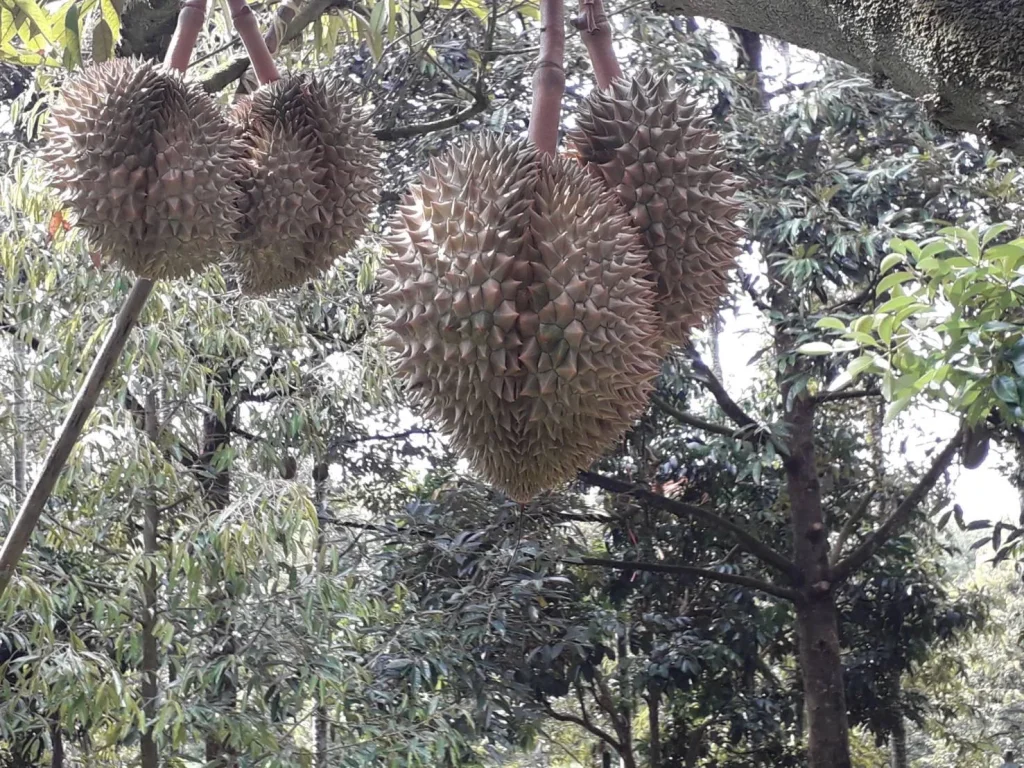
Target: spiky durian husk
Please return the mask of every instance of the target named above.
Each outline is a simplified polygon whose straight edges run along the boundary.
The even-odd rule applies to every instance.
[[[665,339],[680,344],[713,313],[728,287],[728,275],[738,256],[742,232],[734,220],[741,208],[733,196],[740,182],[724,167],[718,136],[706,128],[704,120],[695,116],[696,105],[683,103],[679,92],[671,93],[667,78],[656,78],[646,70],[629,80],[618,80],[607,91],[595,90],[582,104],[577,127],[568,134],[591,173],[613,191],[640,232],[657,279],[658,307],[665,324]]]
[[[239,139],[238,130],[225,119],[215,102],[197,85],[186,81],[180,73],[140,59],[122,59],[89,66],[66,83],[53,107],[46,129],[48,144],[44,152],[52,184],[76,215],[78,224],[103,257],[117,261],[140,276],[152,279],[183,276],[212,264],[238,229],[239,180],[251,173],[246,146]]]
[[[593,461],[640,416],[661,363],[657,350],[659,320],[652,306],[654,294],[642,246],[616,200],[574,162],[543,155],[524,142],[477,136],[435,161],[392,219],[391,254],[381,267],[390,344],[399,350],[398,371],[429,417],[436,419],[477,472],[521,502],[563,481]]]
[[[244,294],[259,294],[294,286],[321,275],[365,233],[379,196],[378,145],[349,85],[340,76],[304,74],[288,77],[263,87],[240,103],[234,114],[252,148],[258,170],[248,189],[244,232],[230,256]]]

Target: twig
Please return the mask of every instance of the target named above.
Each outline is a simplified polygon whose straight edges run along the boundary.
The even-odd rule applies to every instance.
[[[774,584],[760,579],[694,566],[619,560],[587,557],[562,560],[568,564],[609,568],[618,570],[656,572],[692,576],[757,590],[773,596],[792,601],[797,599],[798,594],[795,590]]]
[[[686,413],[669,404],[666,400],[655,394],[650,400],[656,407],[683,424],[694,427],[703,431],[732,438],[741,439],[746,428],[735,429],[722,425],[712,423]]]
[[[702,507],[668,498],[652,492],[642,487],[592,472],[585,471],[578,474],[581,480],[610,492],[629,495],[662,509],[681,518],[695,518],[730,534],[743,545],[748,552],[793,580],[799,576],[794,563],[763,542],[742,526]]]
[[[846,543],[858,524],[864,517],[870,507],[870,504],[877,494],[877,490],[873,489],[867,493],[858,506],[846,521],[839,533],[830,559],[833,566],[838,562]]]
[[[831,572],[831,579],[833,583],[841,582],[855,572],[865,563],[908,522],[911,514],[922,501],[948,467],[956,454],[963,440],[962,428],[937,455],[928,470],[920,479],[909,494],[887,519],[844,559],[838,562]]]

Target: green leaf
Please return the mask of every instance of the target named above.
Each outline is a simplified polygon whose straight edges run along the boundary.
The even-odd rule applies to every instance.
[[[113,34],[105,19],[101,19],[97,24],[93,33],[93,48],[92,52],[93,62],[100,63],[110,60],[114,57],[114,41]]]
[[[883,258],[879,267],[879,274],[883,275],[895,266],[903,261],[903,255],[898,253],[891,253]]]
[[[981,242],[982,247],[986,246],[991,240],[1010,229],[1011,225],[1008,223],[1004,222],[995,224],[987,228],[982,235]]]
[[[66,32],[64,44],[64,65],[67,69],[72,70],[83,65],[81,50],[80,29],[80,16],[79,7],[77,3],[69,8],[65,16],[64,27]]]
[[[1019,404],[1018,394],[1016,382],[1012,377],[1005,375],[1000,375],[995,378],[992,383],[992,388],[997,397],[1004,402],[1013,405]]]
[[[884,416],[884,423],[887,424],[891,423],[911,402],[911,395],[907,395],[899,398],[889,405]]]
[[[911,272],[902,271],[887,275],[880,280],[874,295],[879,296],[894,287],[917,277]]]
[[[837,317],[823,317],[816,323],[816,327],[820,329],[828,329],[841,331],[845,331],[847,327],[845,323]]]
[[[833,354],[834,351],[832,345],[826,342],[808,342],[798,347],[795,352],[808,356],[824,356]]]

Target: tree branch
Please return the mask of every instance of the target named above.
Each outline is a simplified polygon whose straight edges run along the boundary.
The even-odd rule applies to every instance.
[[[760,424],[732,399],[722,383],[704,362],[692,344],[685,347],[685,352],[690,359],[697,378],[712,395],[724,413],[735,423],[749,434],[748,438],[757,444],[771,443],[778,454],[784,457],[788,456],[788,450],[786,446],[774,438],[766,426]]]
[[[792,601],[797,600],[798,594],[795,590],[777,585],[760,579],[693,566],[633,561],[623,561],[611,559],[586,557],[562,560],[568,564],[601,567],[627,571],[639,571],[665,573],[697,577],[760,591],[773,596]]]
[[[835,392],[826,392],[814,396],[814,400],[819,403],[823,403],[863,398],[877,397],[881,396],[881,392],[877,389],[873,388],[863,388],[865,389],[846,390],[842,390]]]
[[[548,702],[544,701],[542,704],[545,714],[554,719],[559,721],[572,723],[581,727],[608,744],[614,748],[617,752],[621,752],[621,745],[613,736],[591,722],[570,713],[564,713],[554,710]]]
[[[843,548],[856,527],[866,514],[870,506],[870,504],[877,494],[877,490],[873,489],[867,493],[858,506],[846,521],[839,533],[832,552],[831,563],[834,566],[838,561],[841,556]]]
[[[666,400],[657,395],[653,395],[650,400],[657,408],[681,423],[685,425],[694,427],[703,431],[736,439],[742,439],[743,435],[747,428],[732,429],[726,426],[712,423],[686,413],[669,404]]]
[[[963,440],[963,429],[937,454],[928,470],[920,479],[910,493],[885,521],[845,558],[836,564],[831,573],[831,581],[835,583],[843,581],[856,571],[874,555],[879,549],[905,526],[913,512],[935,485],[939,478],[951,463]]]
[[[934,119],[952,130],[973,132],[981,128],[997,148],[1024,146],[1024,104],[1020,98],[1024,85],[1024,8],[1020,3],[1004,3],[996,14],[989,3],[917,1],[878,3],[871,0],[709,0],[656,0],[655,9],[688,16],[703,16],[758,33],[770,35],[848,63],[871,76],[883,76],[891,86],[925,102]],[[975,56],[977,50],[988,50],[991,39],[1001,43],[985,57]],[[934,42],[942,38],[941,48]]]
[[[671,499],[652,492],[642,487],[589,471],[582,471],[578,476],[582,481],[614,493],[629,495],[681,518],[695,518],[709,525],[732,535],[748,552],[793,580],[798,578],[795,564],[778,552],[763,542],[742,526],[702,507]]]

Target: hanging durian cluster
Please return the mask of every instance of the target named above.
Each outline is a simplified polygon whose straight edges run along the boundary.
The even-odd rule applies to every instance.
[[[114,60],[89,67],[66,84],[51,112],[44,158],[51,171],[52,184],[78,216],[78,223],[94,246],[106,256],[146,278],[180,277],[207,267],[238,228],[241,193],[237,181],[250,173],[247,150],[237,129],[229,124],[211,98],[179,73],[148,61]]]
[[[426,413],[450,431],[454,443],[487,479],[521,501],[565,479],[619,437],[643,410],[660,362],[655,343],[659,332],[653,290],[638,237],[612,195],[571,161],[542,154],[525,142],[485,136],[468,140],[434,163],[420,186],[414,188],[391,225],[394,255],[381,271],[392,345],[399,349],[399,371]]]
[[[77,223],[99,253],[147,279],[182,277],[225,258],[245,293],[262,293],[293,286],[324,272],[365,233],[377,197],[378,173],[375,140],[352,92],[335,79],[301,75],[263,86],[228,117],[203,89],[167,67],[135,58],[93,64],[67,82],[51,112],[45,157],[54,185],[77,217]]]
[[[642,413],[668,343],[680,343],[717,308],[739,249],[735,177],[722,168],[718,140],[666,84],[644,73],[589,97],[572,137],[582,163],[546,156],[521,141],[479,137],[456,147],[425,172],[392,221],[391,253],[381,272],[389,344],[398,350],[398,371],[427,415],[438,422],[476,471],[520,502],[571,477],[605,451]]]
[[[701,327],[727,291],[729,272],[735,265],[743,232],[734,220],[741,207],[733,196],[740,182],[723,167],[724,154],[717,136],[706,127],[705,120],[696,116],[696,104],[684,104],[679,93],[671,93],[667,77],[657,78],[646,69],[629,80],[615,81],[609,90],[595,90],[582,104],[577,125],[568,135],[590,173],[612,190],[641,234],[657,283],[657,307],[663,319],[665,336],[671,343],[685,343],[693,329]]]
[[[254,152],[256,174],[246,185],[246,212],[239,241],[230,256],[243,293],[265,293],[278,288],[298,285],[328,269],[338,256],[348,251],[368,228],[370,216],[378,200],[377,144],[347,82],[336,76],[319,77],[305,74],[285,78],[262,87],[237,105],[233,117]]]

